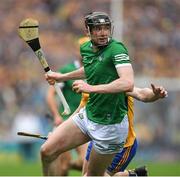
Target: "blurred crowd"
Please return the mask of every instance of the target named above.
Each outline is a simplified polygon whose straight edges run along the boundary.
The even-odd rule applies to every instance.
[[[135,73],[139,75],[147,75],[159,77],[179,77],[180,75],[179,71],[177,69],[180,65],[179,48],[180,50],[180,23],[179,19],[180,15],[180,0],[137,0],[128,0],[124,2],[124,39],[128,46],[131,46],[132,57],[134,61],[134,65]]]
[[[111,0],[92,0],[90,1],[80,0],[0,0],[0,22],[1,26],[0,31],[0,105],[0,139],[7,138],[7,131],[11,128],[14,117],[22,109],[24,105],[31,107],[32,112],[36,113],[40,118],[45,116],[47,108],[44,96],[48,85],[45,81],[42,69],[38,61],[32,51],[27,46],[18,36],[17,31],[21,20],[30,17],[39,20],[40,40],[41,44],[49,63],[53,70],[55,70],[64,64],[74,59],[76,55],[78,48],[77,42],[78,38],[84,35],[84,29],[83,16],[89,12],[94,11],[104,11],[111,14],[110,9]],[[132,59],[136,77],[137,76],[166,77],[180,77],[180,73],[178,69],[180,66],[180,58],[178,52],[180,48],[180,0],[123,0],[123,41],[128,47],[130,55]]]

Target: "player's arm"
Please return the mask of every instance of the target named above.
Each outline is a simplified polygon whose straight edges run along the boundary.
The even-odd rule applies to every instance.
[[[61,82],[69,80],[84,79],[85,79],[85,76],[84,67],[82,67],[74,71],[67,73],[62,74],[62,73],[57,72],[53,72],[50,74],[45,74],[45,77],[48,82],[50,85],[54,85],[56,80],[56,82]]]
[[[157,100],[163,98],[167,97],[167,92],[164,87],[160,86],[157,86],[153,84],[151,84],[151,87],[153,88],[142,88],[134,87],[133,91],[131,92],[126,92],[126,95],[131,96],[136,99],[144,102],[152,102]]]
[[[106,84],[94,85],[90,85],[85,82],[81,80],[78,80],[73,83],[73,88],[76,92],[95,93],[110,93],[127,92],[132,91],[134,86],[134,76],[132,67],[130,64],[127,66],[117,67],[117,72],[119,76],[119,78],[115,80],[110,83]]]
[[[60,114],[59,114],[57,102],[55,98],[56,92],[54,87],[53,86],[49,86],[49,88],[47,92],[46,99],[48,106],[52,114],[54,122],[54,125],[57,126],[61,123],[63,122],[63,120]]]

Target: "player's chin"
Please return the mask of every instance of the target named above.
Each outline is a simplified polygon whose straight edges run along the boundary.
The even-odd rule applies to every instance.
[[[99,39],[98,42],[99,45],[106,45],[108,43],[108,39]]]

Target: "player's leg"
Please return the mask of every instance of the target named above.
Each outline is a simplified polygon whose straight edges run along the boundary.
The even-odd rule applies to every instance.
[[[108,167],[106,171],[109,175],[114,176],[112,175],[119,176],[129,176],[129,175],[128,171],[125,170],[134,157],[136,153],[137,149],[137,141],[136,138],[132,146],[127,147],[123,148],[123,150],[121,152],[117,153],[113,159],[113,160],[109,166]]]
[[[110,175],[110,176],[114,175],[119,176],[129,176],[129,172],[126,170],[125,169],[131,161],[135,155],[136,154],[137,146],[137,141],[135,140],[133,145],[127,148],[123,148],[123,151],[116,154],[111,163],[112,164],[108,166],[107,171],[106,173]],[[87,171],[88,162],[89,160],[92,148],[93,143],[91,141],[88,146],[87,150],[86,155],[83,166],[83,176]]]
[[[71,153],[72,152],[69,151],[65,152],[58,156],[56,166],[56,170],[57,170],[56,174],[58,174],[60,176],[68,176],[69,169],[70,169]]]
[[[115,154],[101,154],[97,152],[96,151],[93,147],[92,149],[88,165],[87,170],[87,171],[86,175],[89,176],[104,176],[105,171],[108,165],[109,164],[110,164]]]
[[[64,152],[74,148],[89,141],[90,140],[88,136],[83,133],[82,132],[78,126],[75,123],[73,119],[69,119],[65,121],[54,130],[51,135],[46,142],[42,145],[41,150],[41,155],[43,170],[44,175],[56,175],[58,176],[60,174],[56,174],[56,164],[58,160],[57,157]]]
[[[88,143],[88,148],[87,146],[86,154],[83,164],[82,175],[85,175],[87,173],[87,169],[90,156],[93,144],[93,142],[92,141]]]
[[[133,145],[129,147],[123,149],[123,151],[119,154],[117,154],[113,160],[112,164],[108,167],[107,172],[109,174],[115,176],[147,176],[148,174],[148,172],[146,166],[138,167],[134,169],[130,170],[125,170],[134,157],[136,153],[137,149],[137,140],[135,140]],[[118,166],[115,162],[116,157],[118,160],[118,156],[122,158],[119,158],[119,161]]]
[[[88,147],[85,159],[84,160],[82,174],[83,176],[87,175],[88,168],[89,164],[89,160],[92,149],[92,142],[90,142],[88,146]],[[105,176],[109,176],[108,173],[105,172]],[[101,162],[99,162],[98,167],[98,169],[101,164]]]
[[[71,152],[70,151],[66,151],[68,152],[65,152],[58,156],[55,164],[57,166],[53,168],[57,171],[53,173],[60,175],[58,176],[68,176],[68,173],[70,169],[71,156]],[[49,133],[48,137],[50,137],[51,133]],[[54,131],[56,128],[58,127],[54,127]]]
[[[85,155],[86,154],[87,144],[88,146],[87,142],[86,144],[80,146],[76,148],[76,151],[78,155],[78,158],[76,160],[72,160],[70,164],[71,169],[80,170],[81,172],[83,164]]]
[[[89,121],[89,132],[88,132],[92,138],[93,146],[90,156],[89,161],[87,168],[87,175],[94,176],[103,176],[107,167],[111,163],[114,156],[117,152],[122,151],[125,142],[128,134],[128,121],[127,116],[125,116],[121,123],[109,125],[99,125],[95,123],[93,123]]]
[[[113,175],[114,176],[147,176],[147,170],[145,166],[136,168],[131,170],[125,170],[134,157],[136,153],[137,149],[137,140],[135,140],[132,146],[124,148],[122,152],[118,153],[117,153],[112,162],[110,166],[108,167],[106,172],[111,176]]]

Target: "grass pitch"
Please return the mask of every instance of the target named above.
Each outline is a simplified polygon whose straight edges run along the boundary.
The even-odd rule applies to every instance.
[[[41,170],[41,166],[40,162],[32,163],[23,162],[9,161],[5,162],[4,160],[4,162],[0,162],[0,176],[40,176],[42,175]],[[177,163],[146,163],[149,173],[150,176],[180,176],[180,162],[175,162]],[[77,171],[73,170],[71,170],[69,175],[72,176],[81,176],[81,173]],[[129,168],[133,168],[142,164],[136,163],[132,163],[129,167]]]
[[[36,162],[30,162],[22,161],[22,159],[17,154],[5,153],[0,153],[0,176],[42,176],[41,167],[41,165],[40,161]],[[128,167],[128,169],[130,169],[143,165],[147,165],[149,176],[180,176],[180,162],[163,162],[165,163],[159,162],[147,162],[149,163],[143,162],[139,162],[133,161]],[[69,174],[71,176],[81,176],[81,172],[73,170],[71,170]]]

